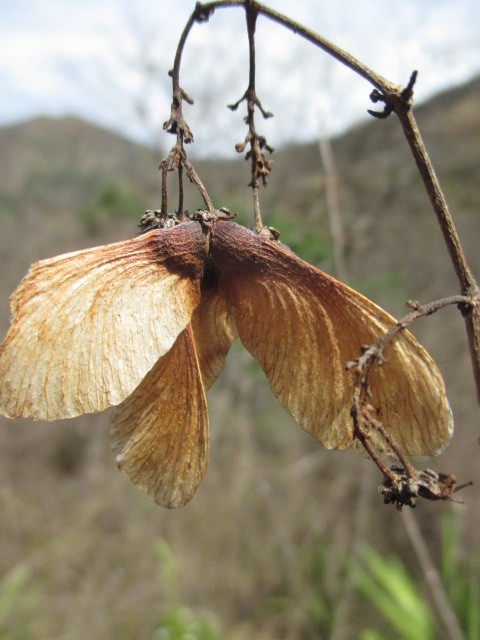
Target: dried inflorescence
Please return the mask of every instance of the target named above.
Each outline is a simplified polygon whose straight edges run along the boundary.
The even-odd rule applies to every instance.
[[[345,363],[354,357],[359,345],[370,343],[396,323],[384,310],[348,287],[298,258],[271,234],[255,233],[232,222],[227,211],[197,212],[186,223],[151,211],[145,219],[147,232],[134,239],[67,254],[35,263],[12,296],[12,325],[0,350],[0,410],[7,416],[51,420],[102,410],[118,404],[113,420],[112,442],[119,467],[161,505],[174,508],[190,501],[206,469],[208,453],[208,420],[205,393],[217,378],[231,344],[236,336],[262,367],[277,398],[305,430],[328,449],[344,449],[355,442],[350,413],[354,388],[354,377],[345,370]],[[385,348],[388,364],[371,371],[369,386],[378,403],[377,418],[387,424],[389,431],[405,455],[435,454],[451,436],[452,422],[441,374],[427,353],[406,330]],[[390,452],[383,439],[372,432],[369,439],[376,450]],[[157,220],[164,220],[164,228],[152,228]]]
[[[384,481],[377,489],[383,495],[385,504],[394,504],[398,510],[402,510],[403,506],[415,507],[417,498],[421,497],[431,500],[456,501],[451,496],[461,489],[472,484],[471,482],[458,485],[454,475],[427,469],[420,471],[411,468],[404,468],[394,464],[389,470],[388,475],[384,475]]]

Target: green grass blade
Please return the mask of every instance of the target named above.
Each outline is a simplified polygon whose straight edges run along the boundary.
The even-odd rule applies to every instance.
[[[433,640],[435,633],[435,622],[429,604],[424,600],[415,583],[408,573],[402,562],[396,557],[385,558],[371,549],[367,549],[362,556],[366,569],[359,568],[356,574],[357,588],[381,613],[394,629],[406,640]]]

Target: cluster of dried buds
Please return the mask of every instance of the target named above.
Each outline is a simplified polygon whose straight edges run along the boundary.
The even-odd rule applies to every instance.
[[[163,506],[178,507],[190,501],[206,470],[208,453],[208,419],[205,393],[216,380],[231,345],[236,336],[261,366],[277,399],[308,433],[328,449],[360,447],[354,437],[350,412],[355,381],[344,365],[356,355],[360,344],[369,344],[394,324],[393,318],[365,297],[295,256],[270,233],[256,233],[234,223],[226,210],[179,217],[150,212],[143,222],[144,234],[129,240],[54,257],[34,264],[11,298],[12,325],[0,349],[0,411],[12,418],[24,416],[45,420],[68,418],[117,406],[112,419],[112,444],[119,468]],[[452,420],[441,375],[428,354],[407,330],[385,349],[386,365],[372,370],[368,385],[378,404],[378,421],[383,421],[405,455],[435,454],[451,436]],[[384,441],[373,433],[370,440],[380,452],[386,450]]]
[[[384,481],[377,489],[383,496],[385,504],[394,504],[398,510],[402,510],[403,506],[415,507],[417,498],[422,497],[431,500],[442,500],[453,501],[452,494],[464,487],[473,484],[469,482],[458,486],[454,475],[435,471],[430,469],[418,471],[394,465],[389,469],[389,474],[384,476]]]

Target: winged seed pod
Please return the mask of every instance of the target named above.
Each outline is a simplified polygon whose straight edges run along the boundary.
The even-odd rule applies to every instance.
[[[214,222],[189,221],[170,228],[152,230],[134,239],[62,255],[35,263],[11,297],[12,325],[0,349],[0,411],[11,418],[60,419],[118,406],[112,418],[112,445],[119,468],[160,505],[179,508],[191,499],[205,472],[208,456],[208,419],[205,393],[218,376],[231,343],[237,336],[262,368],[277,399],[308,433],[328,449],[343,449],[353,444],[351,412],[354,378],[345,371],[345,363],[355,357],[360,345],[371,343],[394,323],[393,318],[372,302],[335,279],[304,262],[278,241],[241,227],[219,213]],[[387,366],[372,369],[369,385],[379,408],[379,416],[405,455],[436,454],[452,433],[452,422],[442,377],[429,355],[407,330],[386,348]],[[372,441],[381,452],[386,446],[373,432]]]

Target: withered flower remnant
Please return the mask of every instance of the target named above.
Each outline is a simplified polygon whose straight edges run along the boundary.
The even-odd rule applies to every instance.
[[[358,354],[359,345],[371,343],[396,322],[383,309],[345,285],[296,257],[290,250],[274,238],[242,228],[221,211],[211,220],[195,219],[161,229],[153,229],[134,239],[70,253],[35,263],[11,297],[12,325],[0,349],[0,411],[13,419],[21,416],[44,420],[68,418],[118,405],[112,418],[112,445],[119,467],[160,505],[179,508],[191,499],[205,472],[208,455],[208,419],[205,393],[217,378],[231,344],[237,336],[262,368],[277,399],[307,432],[328,449],[344,449],[354,443],[351,410],[354,382],[344,365]],[[442,378],[434,362],[407,330],[386,348],[387,365],[372,370],[369,382],[372,395],[378,403],[378,419],[386,424],[397,444],[407,456],[436,454],[451,436],[452,421]],[[371,433],[371,442],[381,452],[389,448],[377,433]]]

